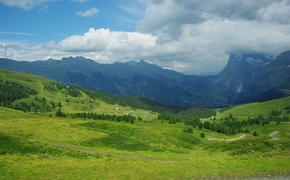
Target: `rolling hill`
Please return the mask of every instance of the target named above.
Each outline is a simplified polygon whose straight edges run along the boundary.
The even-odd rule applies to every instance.
[[[149,110],[138,109],[138,107],[145,107],[152,110],[151,102],[136,98],[132,98],[120,97],[79,88],[58,83],[41,77],[28,74],[17,73],[10,71],[0,69],[0,82],[1,104],[7,107],[29,112],[42,113],[49,115],[53,114],[60,109],[65,113],[88,112],[96,112],[115,115],[120,115],[131,114],[137,117],[139,116],[148,119],[152,119],[156,117],[156,113]],[[24,95],[18,96],[20,92],[24,92],[27,91]],[[130,107],[129,104],[134,104],[135,106]]]
[[[266,116],[270,115],[271,111],[276,110],[280,111],[284,114],[286,115],[289,107],[290,107],[290,97],[286,97],[284,98],[283,98],[272,100],[271,101],[254,103],[246,104],[238,106],[237,106],[218,112],[218,118],[226,117],[230,115],[231,114],[235,116],[242,117],[257,116],[261,115]]]
[[[0,70],[0,129],[0,179],[34,178],[63,179],[90,179],[101,178],[150,179],[154,178],[167,179],[224,178],[260,178],[268,177],[287,178],[290,172],[289,155],[290,122],[286,121],[279,123],[272,119],[266,124],[256,124],[246,125],[248,132],[227,135],[219,132],[208,129],[203,119],[203,127],[195,127],[198,116],[211,116],[215,110],[189,109],[179,110],[172,115],[172,110],[165,111],[170,115],[170,119],[164,118],[156,112],[127,105],[132,104],[149,108],[158,107],[158,104],[151,101],[146,105],[147,100],[131,100],[127,97],[120,97],[58,83],[54,81],[41,77],[4,70]],[[267,102],[242,105],[225,110],[218,115],[226,116],[230,114],[237,116],[242,116],[252,110],[258,113],[254,115],[266,114],[278,107],[283,111],[283,116],[289,116],[289,98],[283,98]],[[133,122],[119,121],[118,118],[129,113],[135,117],[142,117]],[[60,108],[65,117],[56,116]],[[193,117],[187,121],[183,122],[183,118]],[[163,111],[166,107],[160,107]],[[96,116],[96,112],[101,116]]]

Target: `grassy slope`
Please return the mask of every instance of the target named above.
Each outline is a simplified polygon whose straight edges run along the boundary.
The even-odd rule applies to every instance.
[[[102,113],[119,114],[131,112],[135,115],[142,116],[145,121],[138,121],[134,124],[113,122],[97,120],[66,119],[46,116],[46,114],[25,113],[7,108],[0,108],[0,179],[13,179],[17,178],[28,179],[34,178],[59,179],[90,179],[97,178],[147,179],[158,178],[162,179],[175,178],[213,177],[226,176],[250,176],[270,174],[283,174],[290,172],[289,142],[290,134],[290,123],[283,123],[279,125],[271,124],[264,126],[254,126],[249,129],[259,132],[258,138],[248,134],[244,139],[234,142],[221,142],[209,141],[200,137],[200,132],[205,132],[207,136],[223,138],[234,138],[238,136],[228,137],[224,135],[194,128],[192,134],[182,132],[185,126],[181,123],[169,124],[154,120],[157,114],[149,111],[117,105],[118,109],[112,104],[105,102],[102,98],[92,99],[84,92],[78,97],[72,97],[58,90],[52,92],[43,87],[55,83],[46,79],[30,75],[14,73],[0,69],[0,78],[18,82],[38,90],[38,96],[45,97],[49,100],[62,102],[64,112],[93,111]],[[272,141],[268,134],[274,131],[279,131],[278,141]],[[30,97],[23,101],[33,101],[35,97]],[[258,104],[254,108],[261,109]],[[274,102],[272,107],[277,106]]]
[[[217,116],[219,118],[221,118],[229,116],[231,114],[235,116],[241,117],[256,116],[260,115],[267,116],[273,110],[281,110],[284,116],[286,113],[285,108],[289,106],[290,106],[290,97],[286,97],[284,98],[278,99],[270,101],[258,103],[252,103],[238,106],[227,109],[222,112],[219,112]]]
[[[147,120],[151,120],[156,118],[157,114],[151,111],[147,110],[137,109],[126,106],[124,106],[117,104],[105,102],[102,98],[98,98],[94,99],[89,96],[83,91],[81,91],[81,95],[77,97],[73,97],[68,95],[63,90],[57,89],[54,86],[55,82],[38,76],[34,76],[29,74],[22,74],[0,69],[0,79],[5,80],[14,81],[32,88],[37,90],[38,94],[36,96],[40,98],[45,97],[49,101],[53,101],[57,103],[61,102],[62,106],[62,110],[66,113],[81,112],[92,112],[121,115],[130,113],[135,116],[139,116]],[[35,96],[30,97],[25,99],[18,100],[18,102],[22,101],[27,102],[31,102],[35,101]],[[49,90],[47,87],[52,87],[53,90]],[[54,111],[58,110],[56,108]]]
[[[268,142],[272,141],[265,135],[258,138],[248,136],[243,142],[229,143],[210,142],[199,137],[201,130],[195,129],[193,134],[182,133],[183,124],[166,124],[159,121],[139,122],[134,124],[99,121],[55,118],[51,118],[32,114],[28,114],[5,108],[0,108],[0,178],[44,178],[48,179],[95,178],[116,178],[147,179],[159,177],[160,179],[177,178],[182,178],[232,176],[246,176],[272,174],[290,173],[290,157],[282,154],[289,153],[289,150],[268,149],[266,153],[261,152],[259,148],[247,145],[251,153],[242,153],[238,156],[230,155],[236,151],[232,149],[249,142],[262,141]],[[290,127],[288,123],[275,126],[284,132],[278,137],[282,139],[274,143],[276,145],[290,138]]]
[[[111,114],[116,114],[121,115],[129,113],[135,116],[139,116],[146,120],[151,120],[157,118],[157,113],[168,114],[176,118],[181,119],[189,119],[187,118],[193,119],[207,117],[211,116],[215,114],[215,110],[211,109],[202,109],[194,108],[184,109],[178,110],[175,108],[166,107],[153,101],[147,99],[135,97],[130,97],[118,96],[105,93],[101,92],[97,92],[86,89],[75,87],[77,89],[81,92],[81,96],[75,97],[70,96],[63,90],[55,88],[56,82],[47,79],[42,77],[28,74],[23,74],[10,71],[2,69],[0,69],[0,80],[7,80],[17,82],[24,85],[32,88],[38,91],[37,97],[41,98],[45,97],[49,103],[49,101],[53,101],[56,103],[62,103],[62,109],[65,113],[82,112],[93,112]],[[35,97],[31,96],[30,98],[23,99],[16,102],[17,103],[24,101],[25,102],[35,102]],[[59,108],[55,108],[54,111],[55,111]]]

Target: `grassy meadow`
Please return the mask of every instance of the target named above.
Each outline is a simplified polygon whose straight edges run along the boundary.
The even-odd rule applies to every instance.
[[[27,114],[13,110],[1,108],[0,125],[0,179],[14,179],[18,178],[25,179],[38,178],[49,179],[90,179],[101,178],[130,179],[153,179],[183,178],[187,179],[205,177],[231,177],[260,176],[282,174],[288,174],[290,170],[289,142],[290,134],[290,123],[272,124],[262,127],[253,127],[261,134],[257,137],[248,135],[243,140],[231,142],[210,141],[199,136],[202,130],[196,129],[192,134],[182,133],[183,123],[171,124],[163,123],[159,121],[138,122],[134,124],[112,122],[97,120],[72,119],[40,116],[33,114]],[[278,140],[273,141],[269,135],[272,131],[280,131]],[[208,135],[226,138],[230,137],[207,131]]]
[[[36,94],[13,101],[0,108],[0,179],[135,179],[189,179],[212,178],[250,178],[279,176],[284,177],[289,177],[290,169],[290,122],[272,123],[262,125],[252,125],[247,127],[250,132],[241,134],[227,135],[201,128],[193,127],[181,121],[177,121],[173,123],[157,118],[158,113],[151,111],[107,102],[100,98],[93,97],[83,91],[63,85],[59,85],[52,81],[36,76],[1,70],[0,79],[19,83],[35,90]],[[242,118],[247,116],[267,115],[270,110],[281,109],[283,115],[290,117],[286,109],[290,104],[289,97],[262,103],[242,105],[217,112],[216,118],[226,117],[230,114]],[[56,117],[56,112],[60,108],[64,113],[93,112],[118,115],[129,114],[133,116],[143,118],[132,123],[94,119],[63,117]],[[200,115],[201,110],[190,110],[179,114],[180,118],[197,111]],[[14,109],[26,107],[27,103],[32,108],[28,111]],[[190,132],[184,132],[184,128],[192,128]],[[212,110],[206,110],[208,115],[212,115]],[[254,136],[252,132],[257,132]]]

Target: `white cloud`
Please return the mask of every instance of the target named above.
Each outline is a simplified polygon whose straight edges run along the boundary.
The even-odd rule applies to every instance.
[[[54,0],[0,0],[0,3],[7,5],[7,6],[16,7],[20,8],[25,9],[27,10],[37,6],[41,5],[50,1],[56,1]]]
[[[112,31],[108,29],[96,29],[92,28],[87,32],[82,35],[78,35],[70,36],[66,38],[59,42],[52,42],[41,44],[29,44],[15,43],[3,42],[4,46],[0,46],[0,57],[5,57],[14,59],[19,60],[35,60],[53,58],[59,58],[67,56],[83,56],[94,59],[100,62],[108,63],[113,62],[116,60],[121,61],[126,61],[134,59],[138,59],[141,57],[147,57],[150,51],[155,47],[156,43],[156,37],[149,34],[140,33],[136,32],[126,32]]]
[[[39,6],[48,2],[59,1],[57,0],[0,0],[0,3],[4,4],[4,5],[12,7],[16,7],[27,10],[35,7]],[[91,0],[70,0],[68,1],[73,1],[81,3],[84,3],[89,1]]]
[[[82,35],[76,35],[70,36],[58,42],[52,42],[41,44],[17,44],[5,43],[5,46],[0,46],[0,56],[23,60],[23,59],[30,60],[54,58],[59,58],[67,56],[84,56],[105,63],[110,63],[116,61],[123,61],[142,59],[155,63],[164,67],[176,70],[190,74],[209,74],[216,73],[223,68],[230,53],[235,52],[262,52],[275,55],[285,50],[290,50],[290,25],[284,24],[278,24],[271,22],[262,22],[241,20],[237,21],[235,20],[222,19],[218,20],[210,20],[196,24],[186,24],[181,27],[181,34],[177,39],[161,43],[156,40],[164,35],[162,34],[158,37],[150,34],[135,32],[128,32],[112,31],[108,29],[96,29],[92,28],[87,32]]]
[[[139,50],[143,50],[154,47],[155,45],[156,38],[151,35],[135,32],[121,32],[111,31],[108,29],[96,29],[92,28],[83,35],[77,35],[68,37],[63,40],[59,43],[59,46],[62,50],[67,51],[91,52],[94,51],[112,51],[127,52]]]
[[[84,17],[92,17],[98,15],[99,11],[97,8],[94,7],[86,10],[76,12],[76,15]]]
[[[38,35],[34,33],[20,32],[14,32],[8,31],[10,32],[6,31],[0,31],[0,34],[8,35],[12,35],[27,36],[36,36]]]
[[[264,21],[271,21],[283,23],[290,23],[290,2],[285,0],[284,1],[274,2],[268,6],[264,7],[259,10],[257,14],[259,19],[263,20]]]
[[[202,23],[182,25],[181,34],[177,39],[171,41],[159,43],[156,47],[161,48],[165,54],[167,49],[170,52],[178,51],[184,53],[182,57],[176,58],[174,56],[164,59],[164,64],[176,61],[187,64],[187,69],[183,68],[180,68],[181,71],[195,73],[215,73],[222,69],[226,62],[229,54],[234,52],[245,53],[253,52],[254,53],[264,53],[274,55],[290,49],[290,25],[270,23],[263,23],[255,21],[250,21],[242,20],[236,21],[224,19],[222,20],[209,20]],[[162,34],[158,37],[162,39]]]
[[[187,0],[146,0],[147,7],[144,19],[140,23],[138,28],[142,31],[148,32],[155,31],[159,31],[166,26],[172,25],[172,28],[177,28],[183,24],[193,24],[208,20],[209,19],[220,17],[220,18],[237,19],[244,19],[251,20],[256,19],[257,12],[260,8],[268,6],[278,0],[255,0],[257,1],[249,0]]]
[[[225,0],[221,1],[217,0],[142,0],[147,6],[144,18],[140,22],[138,26],[139,31],[149,33],[158,34],[157,45],[155,49],[159,49],[165,54],[169,52],[183,53],[183,55],[177,57],[173,56],[159,59],[159,63],[179,69],[184,72],[203,73],[217,72],[224,66],[230,53],[235,52],[257,52],[277,55],[276,54],[290,49],[290,8],[288,0]],[[176,66],[178,61],[183,66]]]

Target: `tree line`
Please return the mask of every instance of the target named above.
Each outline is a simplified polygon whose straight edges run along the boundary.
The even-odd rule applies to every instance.
[[[268,124],[272,122],[276,122],[278,124],[282,122],[288,122],[290,121],[288,116],[282,116],[282,111],[276,110],[272,110],[268,116],[259,115],[255,117],[250,117],[249,116],[247,120],[240,120],[232,115],[230,115],[222,119],[218,120],[215,119],[211,121],[201,121],[200,119],[196,119],[186,120],[183,121],[185,125],[189,125],[195,128],[211,130],[212,131],[228,135],[232,135],[240,133],[249,133],[249,131],[246,127],[253,125],[264,125]],[[181,122],[181,120],[179,120],[170,116],[162,114],[160,114],[157,119],[160,120],[166,120],[169,124],[173,124],[177,122]],[[183,132],[191,133],[193,131],[192,128],[186,127],[183,130]],[[285,110],[290,110],[290,107]]]
[[[79,118],[89,119],[98,120],[105,120],[119,122],[127,122],[133,124],[137,120],[141,121],[144,120],[140,117],[136,117],[131,115],[123,115],[117,116],[119,115],[115,115],[103,114],[105,113],[100,114],[93,112],[88,112],[72,113],[68,114],[64,113],[59,109],[56,113],[57,118],[58,117],[62,117]]]
[[[206,129],[220,133],[226,134],[227,135],[231,135],[241,133],[249,133],[249,131],[246,126],[257,125],[265,125],[270,123],[271,122],[275,122],[278,124],[281,122],[290,122],[289,117],[285,116],[281,116],[281,111],[273,110],[268,117],[263,117],[265,116],[260,115],[256,117],[250,117],[246,120],[238,120],[238,118],[231,115],[221,120],[217,121],[205,121],[203,122],[199,120],[198,119],[190,122],[186,122],[185,124],[202,129]]]
[[[19,83],[14,82],[5,80],[0,80],[0,106],[8,106],[14,101],[20,99],[29,97],[30,95],[34,95],[38,93],[35,90],[25,86]]]

